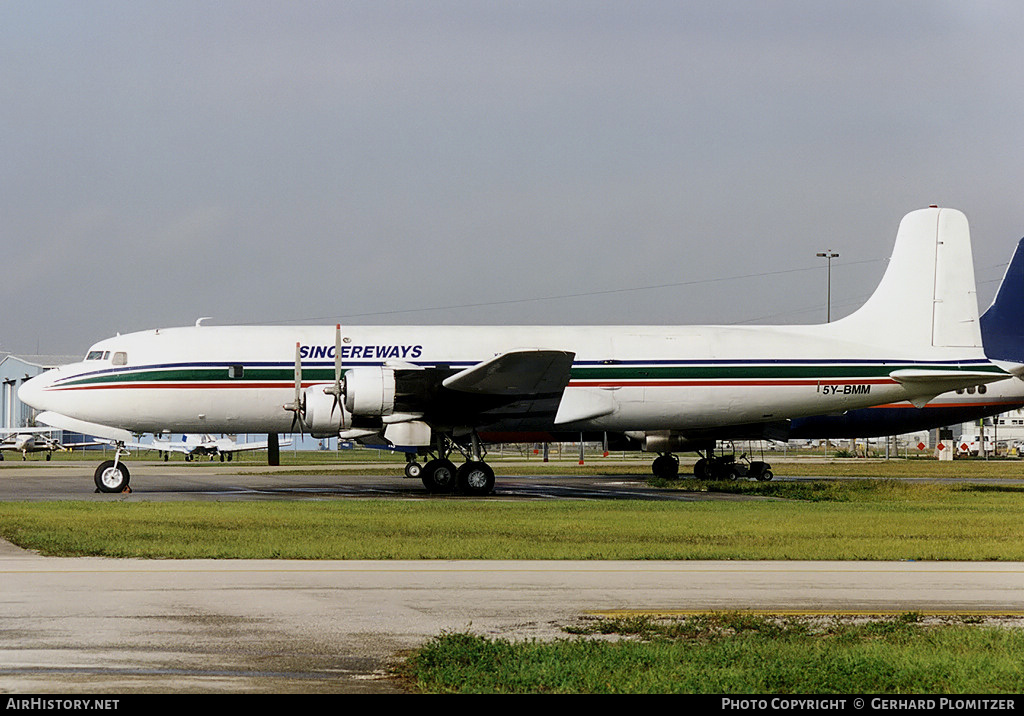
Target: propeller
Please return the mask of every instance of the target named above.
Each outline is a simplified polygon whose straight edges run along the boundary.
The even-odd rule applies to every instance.
[[[342,341],[341,328],[340,324],[336,324],[335,348],[334,385],[324,389],[325,394],[333,395],[334,399],[332,403],[331,414],[332,419],[336,408],[340,408],[340,430],[344,430],[344,409],[341,405],[341,397],[343,392],[342,383]]]
[[[304,421],[305,406],[301,380],[302,376],[301,369],[301,344],[296,342],[295,357],[295,401],[283,406],[285,410],[289,410],[293,412],[293,418],[291,428],[291,432],[295,431],[296,423],[299,427],[300,435],[304,435],[304,430],[305,426]]]

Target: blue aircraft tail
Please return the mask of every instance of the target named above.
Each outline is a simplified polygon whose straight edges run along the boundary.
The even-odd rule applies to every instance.
[[[1019,364],[1024,368],[1024,239],[1021,239],[1008,266],[993,303],[980,318],[980,326],[985,354],[991,360]]]

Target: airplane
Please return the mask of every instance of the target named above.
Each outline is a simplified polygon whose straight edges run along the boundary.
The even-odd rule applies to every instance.
[[[4,460],[3,451],[14,451],[21,452],[23,461],[27,459],[27,454],[31,452],[46,452],[46,461],[51,460],[53,451],[69,451],[76,447],[82,447],[100,444],[96,441],[70,442],[62,442],[55,439],[51,434],[56,430],[51,427],[22,427],[24,428],[0,429],[0,461]]]
[[[1024,378],[1018,376],[993,383],[959,388],[939,396],[920,407],[906,401],[883,404],[841,412],[789,419],[781,421],[718,428],[711,431],[690,431],[683,435],[677,434],[633,432],[626,434],[589,435],[589,441],[601,441],[615,450],[658,448],[658,440],[673,439],[677,450],[697,451],[701,459],[695,467],[696,477],[732,477],[733,458],[728,454],[714,455],[720,442],[761,440],[784,441],[792,440],[873,438],[910,433],[980,420],[1024,407]],[[993,303],[980,319],[982,341],[988,355],[999,355],[1002,345],[1004,359],[1024,358],[1024,351],[1015,348],[1017,339],[1024,345],[1024,332],[1020,327],[1024,309],[1024,238],[1017,245]],[[653,475],[669,479],[678,478],[678,461],[661,455],[652,466]],[[578,434],[533,434],[533,442],[559,442],[580,439]]]
[[[134,443],[134,447],[141,448],[155,449],[163,453],[164,460],[168,460],[168,453],[173,452],[183,453],[187,462],[207,455],[211,460],[218,456],[221,461],[231,461],[234,453],[249,451],[266,450],[269,446],[269,441],[259,441],[239,443],[231,437],[224,437],[216,438],[209,434],[197,435],[183,434],[180,441],[155,436],[151,444]],[[279,442],[280,447],[291,443],[289,441]]]
[[[46,459],[51,460],[53,451],[61,451],[66,449],[63,445],[53,438],[49,433],[53,432],[53,428],[18,428],[0,430],[0,435],[4,435],[0,441],[0,460],[4,459],[2,451],[14,451],[21,452],[23,460],[27,459],[27,452],[47,452]]]
[[[51,370],[22,384],[19,399],[35,408],[133,432],[195,432],[268,433],[307,431],[314,437],[363,438],[412,448],[431,459],[417,471],[427,491],[486,495],[494,491],[494,472],[486,462],[482,433],[525,435],[537,430],[640,432],[648,446],[669,459],[687,434],[845,411],[906,400],[919,407],[947,391],[990,383],[1024,371],[1024,355],[997,365],[987,359],[981,341],[968,222],[960,211],[934,206],[909,213],[900,223],[891,260],[876,291],[858,311],[832,323],[796,326],[408,326],[350,327],[306,326],[195,326],[121,334],[94,344],[83,361]],[[94,478],[99,490],[115,492],[128,488],[130,473],[118,456],[98,466]],[[466,461],[458,469],[450,457],[458,451]]]

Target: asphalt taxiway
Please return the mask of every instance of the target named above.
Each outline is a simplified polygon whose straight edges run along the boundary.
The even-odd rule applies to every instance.
[[[475,499],[428,494],[420,480],[402,477],[400,465],[382,467],[373,474],[342,468],[289,467],[273,468],[255,464],[130,462],[132,492],[125,494],[96,494],[92,475],[96,464],[83,462],[49,463],[36,461],[0,467],[0,501],[109,500],[142,501],[233,500],[280,500],[373,498],[424,499]],[[494,495],[482,499],[530,500],[557,499],[665,500],[688,501],[715,499],[750,499],[742,497],[668,491],[647,487],[644,475],[625,475],[618,476],[499,476]]]

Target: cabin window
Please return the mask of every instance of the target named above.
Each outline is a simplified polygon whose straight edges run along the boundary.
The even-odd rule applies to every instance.
[[[243,365],[231,365],[228,369],[228,377],[234,379],[238,379],[243,377],[244,369]]]
[[[978,386],[978,392],[979,394],[983,394],[987,392],[987,386],[985,385],[982,385]]]
[[[116,366],[122,366],[127,365],[127,357],[126,352],[118,351],[113,354],[112,360],[112,364]]]

